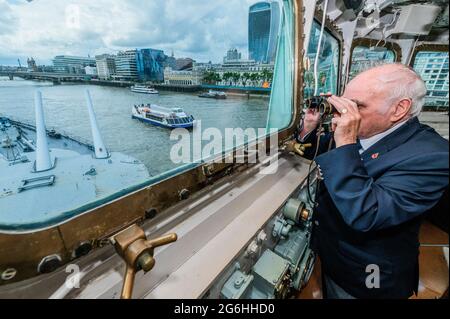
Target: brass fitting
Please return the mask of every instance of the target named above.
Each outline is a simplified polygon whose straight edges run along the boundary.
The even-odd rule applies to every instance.
[[[126,270],[121,295],[121,299],[129,299],[132,297],[135,275],[137,271],[142,270],[146,273],[150,271],[155,266],[154,252],[154,248],[174,242],[177,240],[177,235],[173,233],[162,237],[150,240],[147,240],[145,233],[140,227],[135,224],[115,235],[112,241],[118,254],[123,258],[126,264]]]
[[[294,140],[293,140],[286,142],[284,146],[285,151],[289,152],[293,152],[301,156],[304,156],[304,153],[306,149],[312,147],[312,144],[309,143],[305,144],[298,143]]]
[[[309,212],[306,208],[303,208],[301,211],[300,215],[302,220],[305,221],[307,221],[309,217],[310,213]]]

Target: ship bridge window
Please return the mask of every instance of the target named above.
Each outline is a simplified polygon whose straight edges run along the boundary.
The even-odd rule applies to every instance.
[[[55,190],[28,214],[30,221],[42,220],[41,228],[65,222],[67,218],[78,218],[86,211],[147,187],[167,180],[255,139],[258,134],[265,135],[268,128],[282,131],[291,124],[294,107],[295,34],[296,18],[294,0],[274,0],[269,2],[217,0],[211,1],[172,1],[160,0],[132,2],[122,5],[120,0],[110,0],[113,5],[104,7],[100,16],[96,6],[84,6],[78,28],[63,23],[54,41],[50,44],[44,34],[54,33],[54,21],[28,18],[35,12],[47,12],[50,3],[57,4],[58,0],[28,2],[24,1],[6,2],[7,11],[12,10],[11,16],[30,23],[19,25],[6,34],[0,33],[0,43],[9,43],[11,39],[23,39],[22,34],[38,30],[43,31],[20,42],[21,48],[0,45],[0,102],[2,117],[20,120],[24,127],[23,147],[34,144],[37,135],[30,127],[35,126],[34,94],[37,89],[42,91],[46,129],[62,133],[62,138],[48,137],[51,159],[57,158],[55,170],[47,174],[55,174],[55,185],[50,188],[33,188],[15,197],[0,195],[0,207],[12,207],[6,216],[22,209],[28,198],[39,198],[43,191]],[[321,72],[332,63],[332,70],[327,70],[326,90],[334,90],[336,86],[335,55],[337,44],[335,39],[328,35],[321,58]],[[14,182],[4,186],[2,176],[16,176],[18,180],[30,179],[30,163],[18,163],[12,166],[2,165],[3,152],[11,151],[0,147],[0,183],[4,189],[13,188]],[[195,129],[185,130],[191,139],[171,138],[174,124],[192,124],[193,120],[201,131],[221,133],[194,141]],[[149,21],[158,21],[159,35],[149,40],[147,49],[142,47],[139,25],[146,25]],[[58,43],[71,43],[86,36],[83,31],[99,25],[103,37],[75,43],[80,56]],[[17,61],[19,51],[28,58],[19,66],[2,66],[2,61]],[[186,140],[190,142],[183,150],[181,160],[172,156],[175,148]],[[65,6],[53,5],[51,14],[57,17],[66,17]],[[131,88],[138,84],[157,90],[159,95],[154,92],[132,92]],[[127,21],[110,19],[118,5]],[[83,175],[91,165],[97,168],[96,177]],[[193,156],[195,143],[200,143],[201,158]],[[154,196],[165,203],[154,203],[158,207],[167,206],[166,196]],[[221,93],[204,98],[198,96],[210,90]],[[226,137],[229,131],[243,135],[243,139]],[[182,118],[167,118],[172,111],[181,113]],[[83,56],[80,52],[96,52],[96,56]],[[15,72],[12,86],[8,75]],[[151,103],[149,112],[140,109]],[[60,198],[60,193],[71,193],[68,197]],[[92,108],[88,109],[86,100],[92,101]],[[90,99],[85,99],[86,90],[90,91]],[[0,232],[4,226],[0,215]],[[95,236],[86,232],[86,239]],[[105,45],[104,38],[113,39]],[[47,52],[55,52],[55,56],[48,56]],[[91,121],[90,114],[95,115],[95,121]],[[171,39],[165,42],[157,39]]]
[[[349,78],[350,80],[360,73],[374,67],[385,64],[392,63],[396,60],[396,55],[394,51],[383,47],[376,47],[356,46],[353,50],[352,54],[352,58],[350,71]]]
[[[295,22],[293,1],[287,0],[279,0],[275,5],[271,5],[271,11],[275,13],[275,17],[272,22],[275,23],[274,28],[276,31],[278,24],[279,30],[274,32],[277,40],[270,41],[270,49],[266,59],[272,63],[259,63],[255,68],[262,71],[253,72],[249,73],[244,76],[245,86],[248,82],[252,86],[259,81],[262,85],[262,91],[270,92],[270,101],[269,110],[267,118],[267,130],[281,130],[287,127],[291,124],[293,111],[294,99],[294,68],[295,62],[294,56]],[[256,34],[260,33],[261,27],[256,22],[264,11],[257,7],[262,3],[256,3],[250,7],[250,13],[249,26],[251,29],[249,34],[253,38],[250,42],[249,48],[251,53],[250,59],[255,57],[256,50],[260,45],[261,42]]]
[[[435,51],[419,51],[415,56],[413,67],[418,74],[421,75],[427,86],[428,91],[424,107],[425,109],[432,110],[449,109],[449,68],[448,70],[449,55],[448,51],[439,52]]]
[[[338,39],[336,38],[325,27],[320,52],[318,56],[319,58],[317,73],[315,76],[314,66],[317,53],[321,29],[321,25],[315,21],[313,23],[309,45],[307,55],[311,66],[309,70],[305,72],[305,83],[306,85],[304,94],[305,98],[313,96],[315,92],[315,84],[318,83],[317,94],[330,92],[334,94],[338,93],[338,87],[340,51],[340,45]]]

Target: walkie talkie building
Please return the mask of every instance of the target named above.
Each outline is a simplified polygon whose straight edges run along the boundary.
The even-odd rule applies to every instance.
[[[278,1],[272,1],[268,2],[259,2],[251,6],[249,10],[248,41],[249,39],[249,59],[264,63],[269,63],[274,61],[276,56],[277,41],[279,32],[280,18],[280,7]]]

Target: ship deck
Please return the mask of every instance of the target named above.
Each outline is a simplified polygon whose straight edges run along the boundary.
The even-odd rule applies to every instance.
[[[56,159],[56,165],[52,170],[38,173],[32,173],[32,167],[34,160],[34,152],[28,155],[30,162],[22,163],[10,166],[7,161],[0,160],[0,171],[6,172],[1,179],[0,200],[0,232],[10,232],[33,231],[46,228],[82,214],[89,205],[98,200],[104,199],[131,186],[144,182],[149,178],[148,171],[142,163],[129,156],[118,153],[112,153],[109,159],[96,159],[91,155],[81,155],[71,150],[51,149],[51,157]],[[54,176],[54,184],[20,191],[26,179],[42,178]],[[91,169],[95,169],[95,173],[91,173]]]
[[[58,132],[61,136],[60,138],[56,138],[48,136],[47,140],[48,142],[49,148],[66,149],[75,151],[80,154],[91,154],[93,150],[93,146],[89,142],[84,140],[80,137],[73,137],[66,133],[59,131]],[[9,135],[14,135],[17,131],[16,127],[20,128],[24,137],[33,143],[36,141],[36,134],[34,125],[30,123],[23,122],[19,122],[15,120],[10,120],[12,126],[7,132],[0,131],[0,141],[6,137],[6,133]],[[1,147],[0,148],[0,155],[7,156],[7,150]],[[11,134],[12,130],[14,132]],[[11,138],[14,136],[10,136]]]
[[[110,197],[133,186],[138,185],[148,180],[150,176],[147,169],[143,163],[130,156],[120,153],[112,152],[110,157],[106,159],[96,159],[93,154],[91,145],[85,144],[67,136],[56,138],[48,137],[48,141],[51,157],[55,165],[52,170],[41,172],[32,172],[35,160],[35,152],[22,152],[18,147],[13,155],[11,148],[0,148],[0,169],[2,173],[0,177],[0,232],[7,233],[15,233],[35,231],[55,225],[82,214],[91,206],[98,206],[100,201],[110,201]],[[26,124],[20,126],[23,132],[22,136],[26,138],[33,147],[36,137],[31,125],[28,128]],[[0,131],[0,141],[8,136],[15,142],[17,134],[17,128],[11,127],[4,131]],[[7,161],[13,156],[19,160],[13,161]]]

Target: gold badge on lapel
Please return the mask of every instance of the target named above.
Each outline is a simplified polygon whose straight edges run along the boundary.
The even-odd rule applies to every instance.
[[[380,154],[378,153],[374,153],[376,154],[372,154],[371,158],[374,159],[374,160],[378,158]]]

